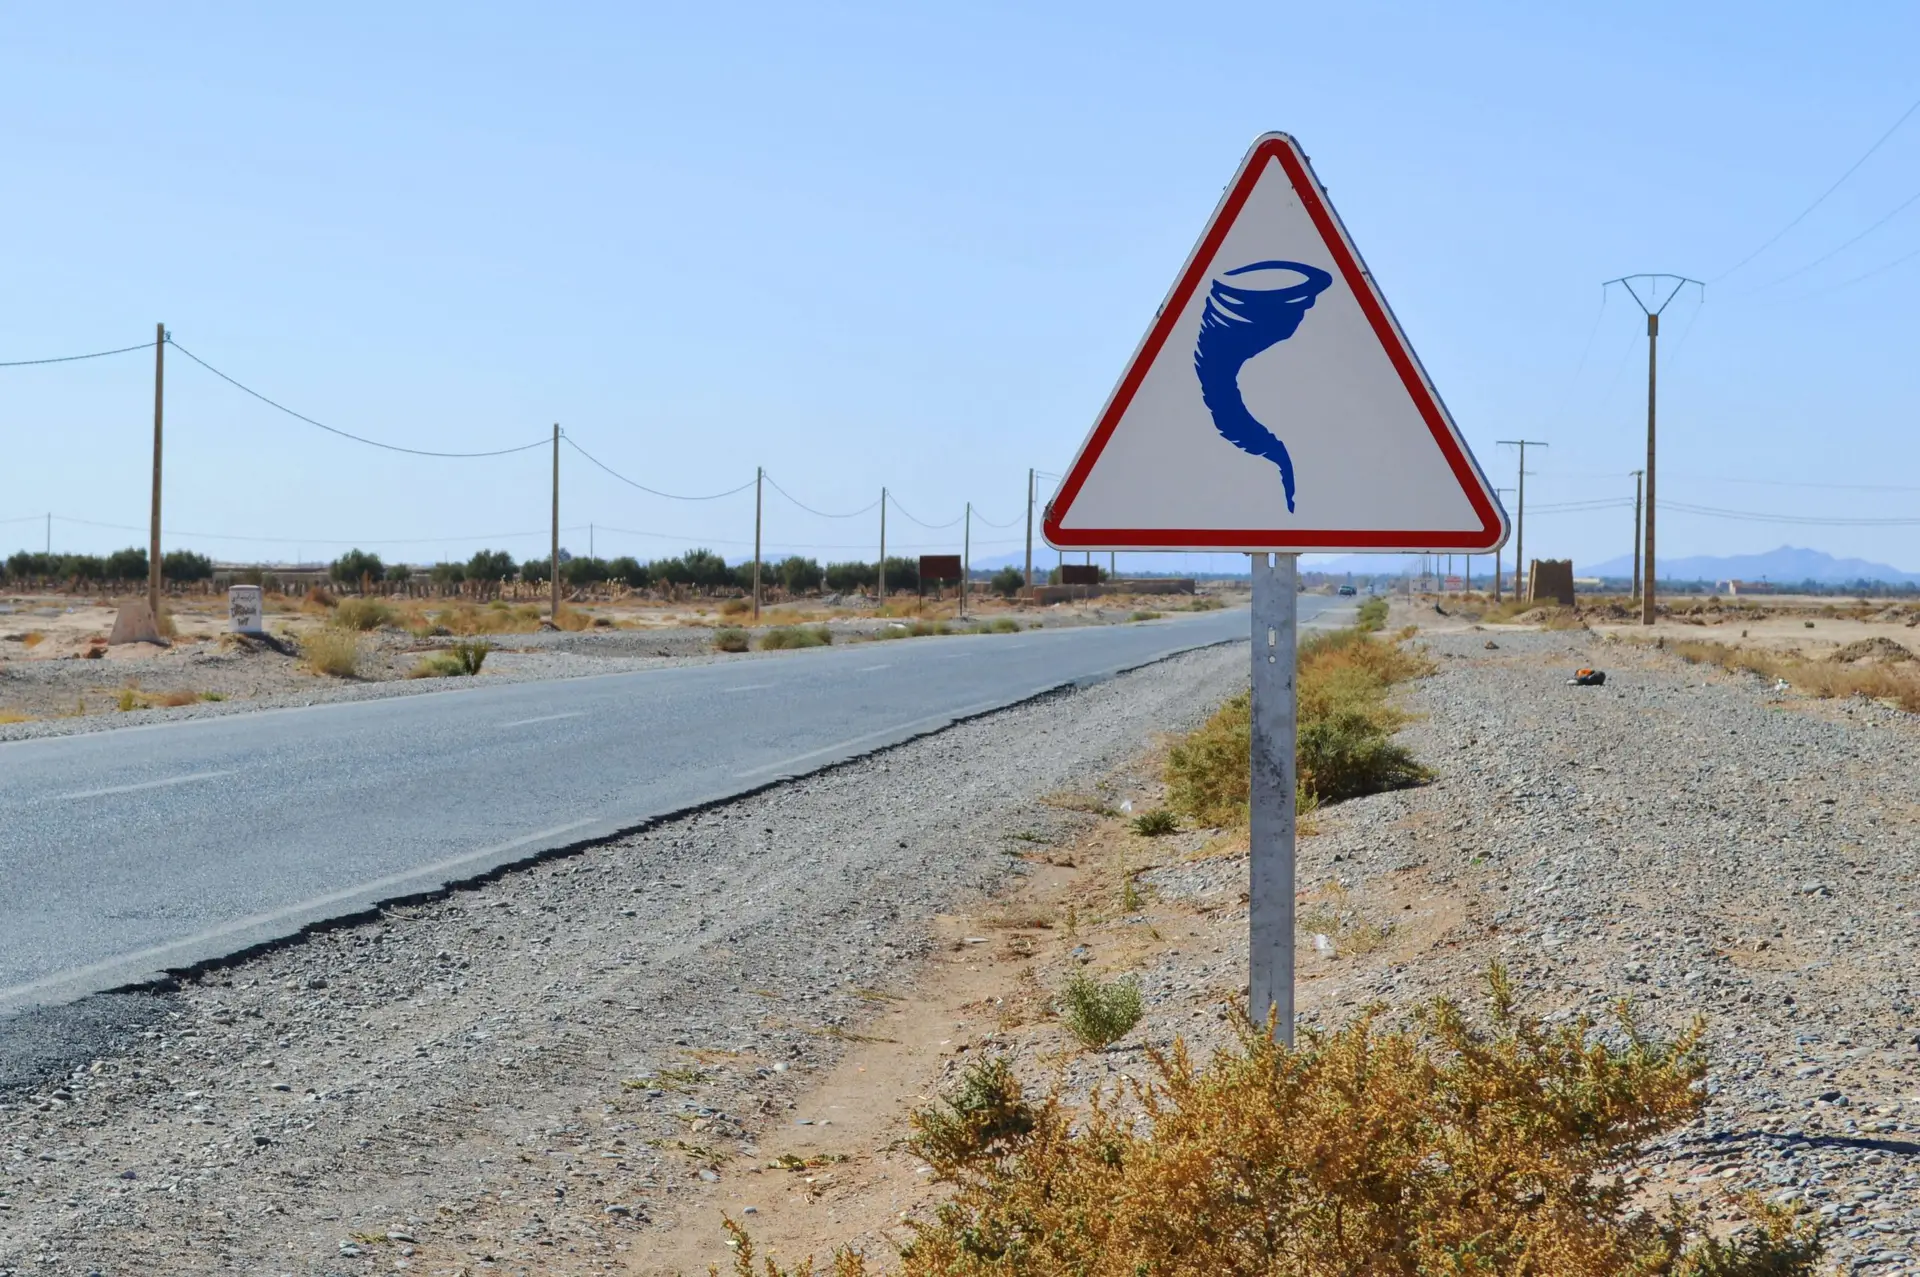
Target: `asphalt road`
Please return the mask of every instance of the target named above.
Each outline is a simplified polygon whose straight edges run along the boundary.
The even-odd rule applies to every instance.
[[[448,883],[869,752],[1066,684],[1095,680],[1187,649],[1247,637],[1249,614],[1236,609],[1128,625],[905,640],[799,651],[775,658],[486,687],[0,743],[0,1015],[125,985],[294,933],[306,924]],[[1302,623],[1341,601],[1303,595]]]

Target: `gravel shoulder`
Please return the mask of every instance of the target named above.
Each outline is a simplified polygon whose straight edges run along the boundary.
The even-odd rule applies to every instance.
[[[285,1272],[370,1273],[417,1261],[424,1271],[623,1271],[715,1162],[753,1158],[761,1132],[790,1110],[812,1073],[838,1056],[872,1004],[860,991],[904,979],[929,948],[928,918],[1020,876],[1018,852],[1063,814],[1036,801],[1136,754],[1156,732],[1192,724],[1232,684],[1246,651],[1227,646],[1185,654],[1078,692],[1061,693],[429,903],[392,909],[199,977],[177,989],[83,1002],[88,1052],[9,1095],[0,1114],[0,1274]],[[6,1022],[6,1034],[35,1033],[39,1060],[53,1063],[60,1034],[29,1015]]]
[[[1487,964],[1505,964],[1529,1012],[1553,1021],[1584,1013],[1604,1021],[1617,999],[1630,999],[1647,1031],[1670,1035],[1704,1014],[1712,1063],[1705,1117],[1652,1147],[1629,1182],[1650,1207],[1677,1196],[1730,1224],[1735,1194],[1748,1192],[1816,1214],[1825,1226],[1834,1272],[1920,1274],[1920,1029],[1913,957],[1920,930],[1920,857],[1912,836],[1920,722],[1875,704],[1818,702],[1773,694],[1762,682],[1685,665],[1662,653],[1587,634],[1461,631],[1420,637],[1440,669],[1408,690],[1407,741],[1438,773],[1431,785],[1325,808],[1300,846],[1299,1009],[1307,1023],[1339,1024],[1373,1001],[1397,1017],[1435,996],[1482,1008]],[[722,1213],[742,1221],[785,1262],[845,1244],[884,1257],[939,1200],[917,1159],[900,1146],[909,1115],[982,1051],[1007,1053],[1034,1092],[1060,1088],[1070,1100],[1150,1070],[1144,1049],[1183,1038],[1200,1054],[1232,1040],[1226,1007],[1244,999],[1246,968],[1245,844],[1203,829],[1150,840],[1129,833],[1123,817],[1064,813],[1067,835],[1027,853],[1028,874],[992,904],[941,921],[919,983],[877,1006],[860,1043],[799,1102],[809,1126],[767,1130],[760,1149],[769,1158],[847,1158],[801,1172],[731,1173],[697,1193],[659,1243],[666,1262],[636,1272],[690,1272],[714,1251]],[[1051,994],[1081,967],[1140,975],[1148,1013],[1134,1032],[1106,1051],[1079,1051],[1050,1012]],[[1162,791],[1152,756],[1088,781],[1078,808],[1152,807]],[[1568,687],[1570,671],[1584,665],[1608,671],[1605,688]]]

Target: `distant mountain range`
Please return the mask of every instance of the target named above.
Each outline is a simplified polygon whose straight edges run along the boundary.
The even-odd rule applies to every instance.
[[[1864,580],[1894,584],[1920,583],[1920,574],[1857,558],[1838,558],[1821,550],[1783,546],[1769,552],[1745,555],[1662,558],[1658,566],[1661,579],[1685,581],[1734,579],[1791,585],[1806,581],[1842,585]],[[1221,554],[1121,553],[1118,564],[1121,574],[1170,573],[1201,576],[1247,574],[1246,556]],[[1420,556],[1388,555],[1302,555],[1301,570],[1335,575],[1392,576],[1419,569]],[[1597,563],[1576,562],[1577,575],[1625,578],[1632,576],[1631,556],[1623,555]],[[1022,564],[1022,553],[975,558],[976,569]],[[1037,567],[1050,568],[1059,560],[1058,552],[1036,542],[1034,560]],[[1474,556],[1473,571],[1476,582],[1491,575],[1489,556]],[[1465,570],[1464,556],[1453,556],[1454,573]],[[1512,572],[1512,545],[1506,550],[1507,572]],[[1094,560],[1104,566],[1107,556],[1096,553]]]
[[[1783,546],[1766,553],[1728,556],[1694,556],[1659,560],[1658,577],[1675,581],[1716,580],[1766,581],[1789,585],[1811,580],[1823,584],[1847,584],[1862,580],[1895,584],[1920,582],[1920,574],[1857,558],[1838,558],[1825,552],[1811,549]],[[1633,569],[1631,556],[1624,555],[1596,564],[1577,564],[1577,573],[1582,576],[1631,577]]]

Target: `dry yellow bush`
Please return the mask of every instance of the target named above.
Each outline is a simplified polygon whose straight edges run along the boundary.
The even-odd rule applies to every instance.
[[[308,633],[300,642],[303,661],[315,673],[334,677],[349,678],[357,676],[360,657],[360,641],[358,632],[331,626],[322,626]]]
[[[1490,971],[1492,1028],[1477,1029],[1448,1001],[1426,1007],[1413,1030],[1387,1029],[1376,1007],[1337,1032],[1310,1033],[1291,1051],[1243,1021],[1240,1045],[1196,1066],[1182,1043],[1154,1058],[1158,1076],[1069,1110],[1057,1097],[1029,1106],[1010,1072],[983,1063],[953,1102],[916,1118],[916,1148],[955,1193],[902,1250],[897,1277],[1805,1277],[1822,1251],[1813,1229],[1761,1208],[1756,1226],[1729,1242],[1700,1237],[1689,1214],[1636,1212],[1620,1176],[1646,1142],[1693,1119],[1705,1104],[1699,1023],[1670,1044],[1645,1039],[1624,1010],[1610,1034],[1581,1019],[1550,1028],[1517,1014],[1504,972]],[[863,1260],[841,1252],[832,1272],[863,1277]],[[736,1274],[752,1275],[750,1242],[736,1253]]]
[[[1891,664],[1864,663],[1854,664],[1815,661],[1793,654],[1733,646],[1708,640],[1683,640],[1668,645],[1674,653],[1690,663],[1711,664],[1729,670],[1785,680],[1791,688],[1824,699],[1860,696],[1891,701],[1906,712],[1920,712],[1920,673],[1910,668],[1911,663]]]

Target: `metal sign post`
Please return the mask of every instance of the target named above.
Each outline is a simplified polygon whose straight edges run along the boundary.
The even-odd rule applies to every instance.
[[[1294,1039],[1294,961],[1296,794],[1296,694],[1297,554],[1253,554],[1250,791],[1250,1014],[1258,1024],[1273,1016],[1276,1038],[1290,1047]]]
[[[1066,551],[1184,551],[1250,554],[1253,582],[1250,759],[1249,1011],[1289,1045],[1294,1037],[1297,554],[1304,552],[1495,554],[1507,537],[1507,518],[1294,138],[1264,134],[1247,154],[1079,451],[1041,523],[1046,540],[1061,551],[1063,583],[1088,566],[1064,567]]]

